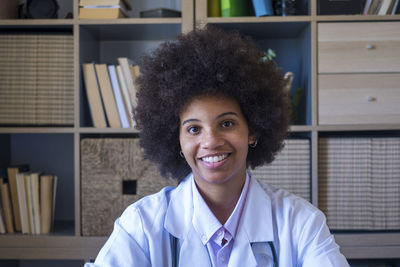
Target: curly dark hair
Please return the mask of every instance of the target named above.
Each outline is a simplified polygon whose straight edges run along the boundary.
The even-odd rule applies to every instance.
[[[263,53],[249,37],[242,36],[236,31],[227,32],[219,28],[208,26],[203,29],[198,29],[180,36],[174,41],[167,41],[149,55],[144,56],[141,68],[141,74],[137,81],[140,89],[138,93],[138,103],[136,114],[140,132],[140,143],[144,150],[145,157],[157,164],[162,175],[181,180],[190,172],[190,167],[180,155],[179,133],[180,129],[180,114],[186,104],[196,96],[205,95],[221,95],[233,98],[238,102],[247,121],[250,133],[255,134],[258,141],[257,147],[249,149],[246,164],[252,168],[273,161],[277,152],[283,148],[283,139],[287,136],[289,121],[288,96],[284,88],[285,82],[281,72],[274,62],[263,60]]]

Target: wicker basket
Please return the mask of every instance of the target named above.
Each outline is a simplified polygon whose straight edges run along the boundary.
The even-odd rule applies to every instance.
[[[123,211],[128,205],[147,195],[157,192],[162,188],[169,185],[176,186],[176,181],[166,179],[161,177],[157,169],[151,162],[143,159],[143,155],[138,143],[139,139],[127,138],[89,138],[81,140],[81,167],[82,221],[82,235],[87,236],[105,236],[110,234],[113,228],[113,224],[115,219],[120,216]],[[124,194],[124,185],[127,181],[135,181],[136,189],[128,194]]]
[[[270,164],[256,168],[251,172],[253,176],[261,182],[265,183],[284,189],[297,195],[309,201],[311,196],[310,189],[311,185],[310,164],[310,147],[309,140],[305,139],[289,139],[285,141],[285,147],[278,155],[274,161]]]
[[[320,138],[319,143],[319,206],[327,216],[327,222],[331,229],[342,230],[400,230],[400,138]]]

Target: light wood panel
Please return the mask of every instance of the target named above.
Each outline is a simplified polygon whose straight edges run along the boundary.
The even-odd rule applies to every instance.
[[[345,73],[368,72],[400,72],[400,22],[376,22],[372,23],[368,22],[354,23],[351,22],[347,23],[318,23],[318,69],[319,73]]]
[[[319,91],[319,123],[324,125],[329,124],[381,124],[400,123],[400,72],[393,74],[347,74],[319,75],[318,85]]]

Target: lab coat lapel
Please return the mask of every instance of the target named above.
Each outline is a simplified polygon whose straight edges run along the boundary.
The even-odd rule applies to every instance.
[[[274,237],[272,218],[271,201],[269,197],[261,187],[257,180],[253,178],[250,178],[249,190],[247,196],[240,223],[239,224],[228,264],[229,267],[238,266],[246,266],[250,267],[257,266],[256,256],[255,256],[251,246],[252,243],[273,241]]]
[[[191,182],[192,175],[185,178],[171,195],[165,218],[164,227],[169,233],[179,239],[178,243],[181,244],[179,249],[180,253],[178,263],[179,261],[179,266],[204,267],[211,267],[210,260],[206,246],[205,247],[193,226],[192,220],[193,216],[193,202]]]
[[[189,266],[194,267],[211,267],[210,259],[207,248],[202,242],[199,236],[193,226],[183,241],[180,251],[179,266],[181,267],[185,267]]]

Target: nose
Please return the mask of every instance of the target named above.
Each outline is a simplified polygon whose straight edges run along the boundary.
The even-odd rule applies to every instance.
[[[208,130],[203,130],[203,132],[201,140],[201,147],[204,149],[214,149],[224,145],[224,139],[222,135],[217,131],[214,129],[206,129]]]

